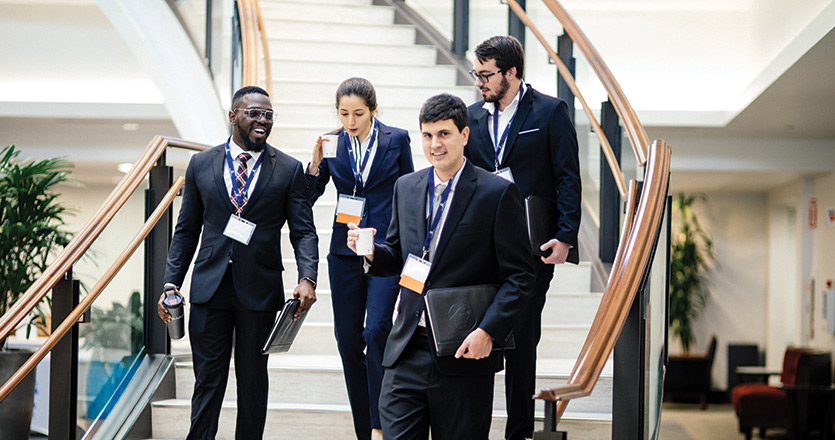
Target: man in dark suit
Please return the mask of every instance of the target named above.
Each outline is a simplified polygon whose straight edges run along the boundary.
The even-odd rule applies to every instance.
[[[468,163],[463,156],[468,137],[466,105],[457,97],[444,94],[430,98],[421,108],[420,119],[424,153],[432,167],[402,177],[396,182],[391,221],[385,243],[374,246],[373,254],[367,257],[371,264],[370,273],[385,276],[397,275],[412,264],[429,264],[429,270],[421,286],[401,289],[394,326],[387,341],[383,364],[386,368],[379,405],[384,437],[388,439],[427,439],[430,430],[433,439],[487,439],[491,422],[494,374],[502,368],[501,350],[492,351],[494,341],[505,341],[524,305],[533,280],[533,260],[527,242],[521,203],[516,186]],[[499,289],[477,328],[466,337],[453,356],[437,356],[425,312],[424,292],[434,288],[471,286],[494,284]],[[348,244],[354,251],[358,234],[354,225],[349,225]],[[424,263],[413,263],[414,258],[420,258]]]
[[[298,315],[305,312],[316,300],[315,289],[318,260],[318,241],[306,192],[306,181],[301,163],[266,143],[274,120],[272,106],[266,90],[249,85],[235,92],[229,117],[233,132],[227,142],[193,156],[187,168],[181,209],[167,259],[165,282],[181,286],[199,241],[200,247],[194,262],[190,291],[189,334],[194,364],[195,384],[192,400],[191,428],[187,439],[214,439],[217,429],[219,415],[227,381],[231,352],[234,345],[238,400],[236,439],[259,439],[263,437],[268,395],[267,358],[260,350],[284,301],[281,255],[281,229],[285,222],[289,225],[291,242],[294,248],[299,278],[293,296],[301,299]],[[166,321],[170,318],[160,298],[159,315]]]
[[[541,333],[541,316],[547,290],[553,277],[554,265],[578,261],[576,250],[581,211],[581,185],[576,134],[564,101],[542,94],[523,82],[524,53],[518,40],[510,36],[495,36],[476,47],[474,67],[471,73],[484,99],[469,107],[470,142],[466,152],[467,157],[475,165],[510,179],[517,184],[522,198],[534,195],[556,202],[558,213],[557,232],[551,240],[541,244],[540,250],[548,255],[537,258],[535,286],[518,326],[514,328],[517,349],[506,351],[506,393],[508,418],[505,436],[508,440],[531,438],[533,433],[536,366],[536,349]]]

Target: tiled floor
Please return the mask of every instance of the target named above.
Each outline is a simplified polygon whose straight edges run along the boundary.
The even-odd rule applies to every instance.
[[[744,440],[744,435],[739,432],[737,420],[733,408],[730,404],[710,404],[706,410],[700,410],[697,404],[664,403],[662,410],[659,440]],[[767,439],[787,439],[785,431],[775,430],[767,432]],[[759,438],[759,432],[754,432],[754,437]]]

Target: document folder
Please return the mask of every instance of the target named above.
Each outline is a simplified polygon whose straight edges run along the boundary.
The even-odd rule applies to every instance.
[[[479,285],[462,287],[429,289],[425,295],[426,312],[433,338],[437,356],[444,356],[453,355],[466,337],[477,328],[489,306],[492,302],[498,289],[496,285]],[[500,344],[493,340],[493,350],[516,348],[512,333],[506,339],[504,343]]]
[[[551,252],[551,250],[541,251],[540,246],[555,237],[558,230],[558,222],[559,214],[557,202],[533,195],[525,197],[525,211],[529,238],[531,242],[531,249],[535,256],[547,257]],[[569,251],[566,262],[577,264],[579,263],[579,255],[576,247],[572,247]]]
[[[300,304],[300,299],[289,299],[285,303],[261,351],[262,354],[278,353],[287,352],[290,348],[306,316],[306,312],[294,321],[293,316]]]

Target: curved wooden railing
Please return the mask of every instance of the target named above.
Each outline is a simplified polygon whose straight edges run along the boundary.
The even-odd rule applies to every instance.
[[[240,16],[243,58],[242,69],[242,86],[253,85],[261,85],[261,80],[258,59],[258,52],[259,40],[263,52],[265,72],[265,77],[264,81],[267,92],[272,96],[271,83],[271,69],[268,45],[262,14],[257,0],[237,0]]]
[[[209,146],[169,137],[156,136],[128,173],[105,200],[98,211],[59,254],[55,260],[20,298],[0,319],[0,340],[5,339],[48,293],[62,277],[88,249],[140,185],[144,179],[169,146],[199,151],[209,148]],[[182,178],[178,180],[128,247],[70,315],[27,362],[0,390],[0,402],[14,388],[60,339],[111,280],[157,222],[183,183]]]
[[[568,381],[565,385],[541,391],[536,398],[552,401],[559,400],[558,415],[564,414],[568,399],[589,396],[607,360],[613,349],[651,258],[656,237],[660,227],[668,190],[670,165],[670,148],[659,139],[650,147],[646,177],[638,205],[632,216],[625,221],[624,230],[609,281],[589,332]],[[634,183],[630,199],[634,203]]]

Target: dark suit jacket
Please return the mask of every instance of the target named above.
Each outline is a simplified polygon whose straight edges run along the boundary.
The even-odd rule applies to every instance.
[[[512,121],[506,142],[504,159],[500,164],[500,168],[509,167],[523,199],[531,194],[557,201],[559,211],[558,230],[555,238],[576,247],[581,213],[581,184],[576,133],[568,114],[568,107],[563,100],[542,94],[527,85],[527,90],[520,103],[516,114]],[[475,165],[494,172],[495,153],[490,135],[489,112],[483,108],[484,101],[480,101],[468,107],[470,134],[468,144],[465,149],[465,154]]]
[[[223,231],[234,209],[223,179],[223,173],[227,173],[224,145],[222,144],[193,156],[187,168],[181,208],[166,264],[165,281],[181,286],[199,241],[200,247],[194,264],[190,292],[190,302],[200,304],[209,301],[215,292],[231,260],[236,294],[244,307],[251,310],[272,311],[280,309],[284,300],[281,254],[281,228],[287,222],[289,226],[300,278],[307,277],[316,280],[318,265],[318,238],[315,231],[311,208],[306,195],[306,183],[301,163],[269,145],[265,147],[259,175],[253,192],[242,212],[242,217],[257,225],[248,246],[223,235]]]
[[[499,341],[505,340],[533,287],[534,276],[533,261],[527,242],[522,207],[516,186],[501,178],[474,166],[468,161],[457,184],[445,223],[434,254],[425,289],[490,284],[499,285],[499,291],[478,326]],[[396,182],[392,217],[385,243],[376,246],[370,271],[371,275],[390,276],[399,274],[409,253],[420,256],[426,235],[426,203],[429,173],[432,169],[428,168],[399,178]],[[394,366],[416,329],[420,314],[425,308],[423,294],[401,288],[401,297],[396,320],[387,342],[383,363],[387,367]],[[452,356],[432,357],[442,373],[452,375],[485,374],[502,370],[502,351],[494,351],[489,357],[480,360],[456,359]],[[429,347],[435,353],[430,333]]]
[[[385,238],[391,215],[391,202],[394,183],[400,176],[414,171],[409,135],[407,131],[386,125],[378,121],[377,150],[373,159],[367,166],[371,166],[362,190],[357,190],[357,196],[366,198],[366,213],[358,226],[376,228],[375,241],[382,242]],[[346,145],[344,130],[340,130],[336,158],[326,158],[319,164],[319,176],[306,175],[308,181],[311,205],[323,194],[329,180],[333,179],[338,194],[352,195],[355,179],[348,156],[350,148]],[[337,223],[334,218],[330,253],[337,255],[357,256],[347,246],[347,224]]]

